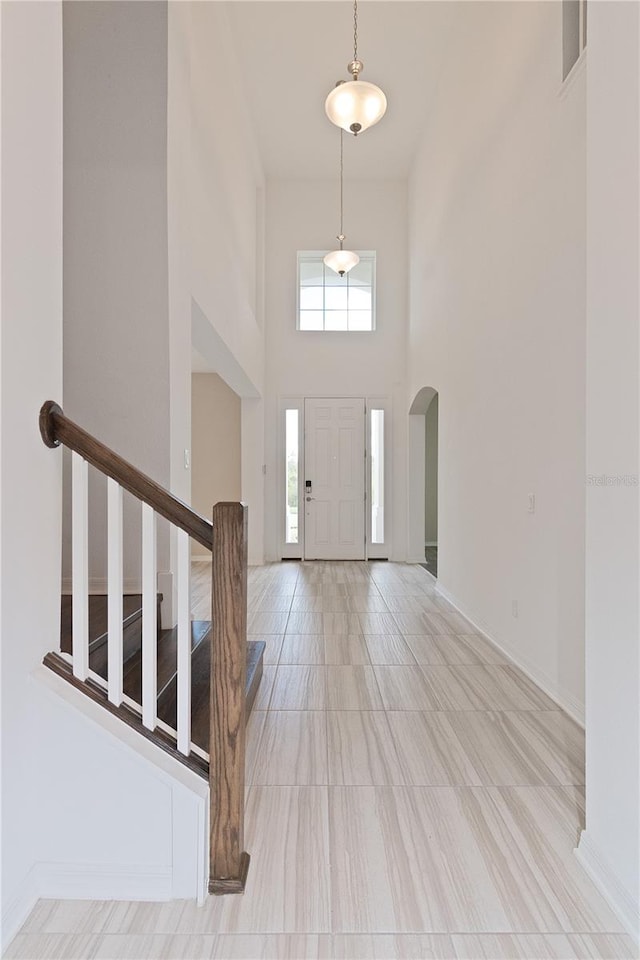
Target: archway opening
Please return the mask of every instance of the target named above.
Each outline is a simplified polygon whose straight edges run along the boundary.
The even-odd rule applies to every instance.
[[[420,563],[436,578],[438,573],[438,433],[439,401],[437,389],[427,386],[418,391],[409,409],[409,557],[412,562]]]

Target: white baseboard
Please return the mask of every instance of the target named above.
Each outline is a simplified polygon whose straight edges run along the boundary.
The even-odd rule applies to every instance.
[[[576,857],[585,871],[604,898],[627,932],[634,940],[636,944],[640,944],[640,908],[638,902],[620,882],[593,843],[587,830],[582,830],[578,846],[574,852]]]
[[[584,705],[567,691],[559,688],[556,682],[525,657],[515,655],[512,649],[508,649],[491,635],[489,628],[478,619],[469,614],[458,600],[442,585],[440,581],[436,581],[436,590],[445,599],[467,620],[471,623],[478,632],[512,663],[516,666],[580,726],[584,729],[585,725]]]
[[[166,901],[172,899],[172,868],[160,866],[154,867],[146,865],[90,863],[81,864],[44,862],[40,861],[33,865],[16,896],[2,915],[2,954],[25,922],[39,899]]]
[[[425,564],[426,560],[424,555],[420,556],[414,557],[407,557],[406,563],[411,564]]]
[[[148,865],[89,863],[84,864],[39,862],[36,866],[40,898],[110,900],[114,899],[162,901],[172,899],[172,866],[152,866]]]

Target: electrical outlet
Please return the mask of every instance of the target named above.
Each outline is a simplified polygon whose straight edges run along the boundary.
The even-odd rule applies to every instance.
[[[190,468],[190,451],[187,447],[184,450],[184,466],[185,470],[191,469]]]
[[[528,499],[527,512],[532,514],[535,513],[536,505],[536,499],[535,494],[528,494]]]
[[[517,619],[519,615],[518,600],[514,599],[513,601],[512,599],[512,616]]]

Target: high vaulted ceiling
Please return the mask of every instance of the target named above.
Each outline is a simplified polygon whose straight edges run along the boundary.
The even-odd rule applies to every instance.
[[[347,0],[315,0],[231,2],[226,5],[238,61],[238,77],[229,81],[242,84],[265,173],[270,177],[288,179],[326,178],[338,175],[339,133],[324,113],[324,98],[339,79],[349,80],[346,67],[353,54],[353,4]],[[386,93],[389,108],[380,123],[357,138],[345,134],[345,178],[405,178],[436,90],[442,61],[445,56],[456,2],[385,0],[363,0],[358,5],[359,32],[358,52],[365,65],[362,78],[378,84]]]

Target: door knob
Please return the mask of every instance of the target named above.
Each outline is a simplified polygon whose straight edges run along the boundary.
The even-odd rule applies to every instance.
[[[309,502],[313,500],[315,500],[316,499],[310,496],[307,496],[306,499],[307,502]]]

